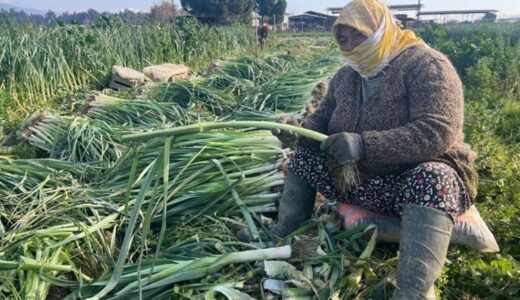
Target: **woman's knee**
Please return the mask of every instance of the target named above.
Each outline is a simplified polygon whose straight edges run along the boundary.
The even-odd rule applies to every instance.
[[[452,167],[448,165],[443,163],[432,162],[430,163],[423,163],[418,166],[412,170],[411,174],[412,176],[408,180],[408,184],[413,184],[420,187],[434,187],[438,190],[445,190],[446,188],[450,188],[458,184],[456,171]]]
[[[442,163],[430,162],[432,163],[424,163],[411,170],[406,182],[405,203],[413,204],[435,208],[449,212],[459,210],[460,204],[460,189],[461,189],[456,171],[451,167]]]

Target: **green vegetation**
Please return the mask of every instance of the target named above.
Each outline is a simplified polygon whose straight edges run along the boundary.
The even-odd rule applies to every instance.
[[[216,24],[229,24],[236,22],[248,23],[251,19],[251,14],[255,5],[254,0],[229,0],[225,1],[213,0],[180,0],[181,4],[184,10],[200,19],[201,21]]]
[[[284,14],[286,12],[287,4],[287,0],[255,0],[259,15],[263,17],[261,18],[268,17],[273,21],[277,19],[278,20],[283,20]]]
[[[251,121],[275,121],[285,113],[298,113],[313,100],[311,94],[316,83],[331,76],[342,65],[331,37],[321,33],[306,35],[275,34],[266,51],[256,53],[254,31],[239,27],[208,27],[181,22],[176,26],[112,24],[108,27],[85,27],[77,26],[49,28],[13,24],[1,28],[0,49],[0,126],[8,139],[0,139],[0,297],[4,299],[72,299],[80,294],[120,298],[189,299],[226,297],[230,299],[266,298],[268,291],[260,285],[267,278],[294,280],[282,290],[285,295],[340,299],[361,298],[384,299],[391,294],[396,262],[396,246],[375,244],[374,227],[342,232],[324,204],[318,220],[310,221],[283,242],[267,234],[268,217],[274,217],[289,154],[269,132],[252,128],[203,132],[200,122],[245,121],[249,128],[259,124]],[[448,55],[462,76],[467,96],[465,138],[479,154],[477,165],[480,177],[478,207],[502,246],[500,254],[485,254],[453,246],[437,292],[445,299],[517,299],[520,295],[520,134],[520,25],[489,24],[476,26],[430,27],[418,31],[429,44]],[[106,86],[112,63],[138,68],[167,61],[188,63],[195,71],[193,79],[167,84],[150,84],[137,91],[87,93]],[[287,260],[262,262],[248,256],[266,253],[245,251],[291,245],[291,253],[271,258]],[[246,226],[261,239],[256,244],[242,244],[235,239],[235,232]],[[160,130],[180,132],[196,128],[179,135],[131,143],[129,137],[142,138]],[[227,58],[209,70],[210,63],[216,58]]]
[[[147,66],[166,62],[175,63],[184,63],[196,71],[200,71],[207,67],[214,59],[224,56],[232,56],[254,52],[256,44],[255,32],[248,28],[239,26],[229,27],[210,27],[197,24],[194,20],[179,19],[178,24],[174,25],[159,26],[154,24],[134,25],[119,23],[102,26],[85,27],[77,25],[50,28],[31,25],[19,25],[15,23],[0,27],[0,98],[0,118],[5,129],[12,129],[14,124],[34,111],[34,106],[53,107],[52,100],[59,96],[65,96],[71,92],[89,89],[100,89],[106,87],[110,76],[112,66],[118,64],[141,70]]]
[[[483,216],[495,234],[502,250],[500,254],[494,255],[482,254],[460,249],[452,249],[449,257],[452,261],[447,266],[443,281],[446,285],[442,292],[450,299],[460,299],[466,296],[500,299],[515,299],[520,295],[520,228],[519,224],[520,208],[520,146],[518,137],[520,112],[520,24],[489,24],[474,26],[430,27],[420,32],[430,44],[444,53],[451,59],[462,76],[466,92],[466,139],[478,154],[477,166],[480,178],[479,196],[477,204]]]

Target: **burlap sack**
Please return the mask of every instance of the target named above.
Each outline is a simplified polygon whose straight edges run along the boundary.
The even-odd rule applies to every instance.
[[[175,80],[187,78],[189,74],[189,68],[182,64],[161,64],[163,65],[158,65],[146,67],[143,71],[146,76],[155,82],[162,82],[162,83],[175,81]]]
[[[118,90],[134,87],[144,84],[145,80],[145,75],[142,73],[133,69],[124,67],[123,66],[115,65],[112,69],[112,75],[109,87],[113,89]]]

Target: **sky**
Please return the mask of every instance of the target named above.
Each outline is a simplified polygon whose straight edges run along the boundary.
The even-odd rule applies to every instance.
[[[131,8],[139,10],[148,10],[151,5],[161,0],[0,0],[0,3],[6,3],[25,8],[33,8],[45,11],[50,10],[59,12],[68,11],[83,11],[89,8],[93,8],[99,11],[119,11],[127,8]],[[520,15],[520,0],[422,0],[425,6],[423,10],[447,10],[470,9],[496,9],[500,11],[499,15]],[[327,7],[336,7],[343,6],[349,2],[348,0],[288,0],[288,13],[295,14],[310,10],[324,12]],[[405,4],[416,3],[416,0],[382,0],[387,4]],[[180,0],[173,0],[178,4]]]

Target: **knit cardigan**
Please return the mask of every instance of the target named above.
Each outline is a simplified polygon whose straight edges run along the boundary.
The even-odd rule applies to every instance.
[[[341,132],[359,133],[364,141],[365,156],[357,165],[362,179],[388,174],[397,174],[425,162],[440,162],[448,164],[458,172],[472,200],[476,198],[478,178],[474,168],[475,153],[464,141],[463,129],[464,115],[464,100],[462,83],[456,71],[448,59],[440,53],[426,46],[415,46],[406,50],[394,59],[382,72],[383,79],[378,89],[369,101],[361,101],[361,76],[348,66],[341,68],[331,80],[327,94],[314,113],[306,117],[302,122],[302,126],[329,135]]]

